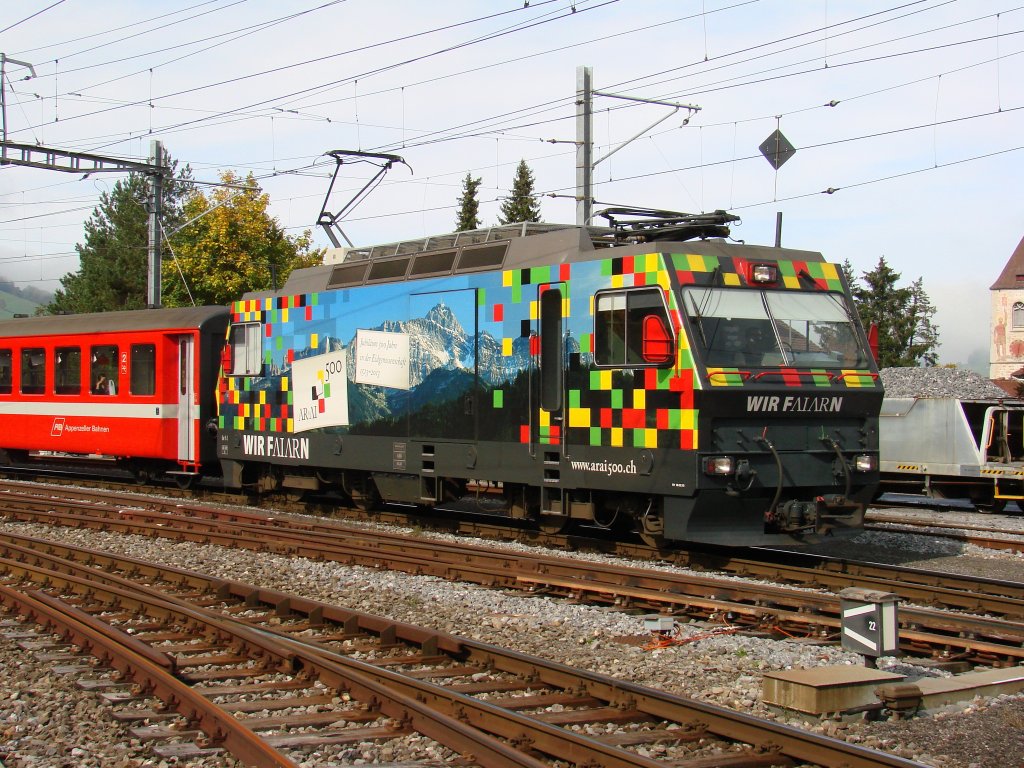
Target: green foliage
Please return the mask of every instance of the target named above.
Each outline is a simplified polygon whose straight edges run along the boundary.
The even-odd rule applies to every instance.
[[[473,178],[468,171],[463,183],[462,193],[459,199],[459,212],[455,231],[465,231],[477,229],[482,224],[478,217],[479,209],[479,202],[477,198],[478,191],[483,178]]]
[[[85,227],[85,241],[76,245],[80,260],[79,270],[61,277],[61,285],[46,308],[49,313],[64,312],[80,313],[145,308],[147,301],[147,272],[148,216],[146,205],[148,193],[148,181],[145,175],[133,172],[115,182],[110,192],[104,192]],[[191,170],[187,165],[178,172],[177,165],[165,152],[163,162],[171,168],[171,176],[165,181],[162,220],[167,231],[181,223],[181,205],[183,197],[191,191]]]
[[[183,206],[183,214],[188,224],[169,240],[174,255],[164,260],[163,291],[165,306],[180,306],[228,303],[241,297],[243,293],[280,287],[293,269],[321,263],[323,251],[311,248],[311,234],[308,230],[296,237],[287,235],[275,219],[268,215],[269,195],[261,192],[251,173],[244,181],[253,190],[245,191],[229,187],[219,187],[208,195],[197,191],[190,195]],[[222,183],[237,185],[244,182],[228,171],[221,174]]]
[[[517,167],[516,175],[513,184],[511,195],[503,200],[498,217],[499,223],[503,225],[511,223],[528,222],[540,222],[540,205],[534,198],[534,177],[525,160],[521,160]]]
[[[898,286],[901,275],[893,270],[882,256],[874,270],[863,273],[861,282],[854,279],[848,262],[842,266],[851,285],[853,298],[865,328],[874,323],[879,327],[879,367],[907,367],[923,365],[932,366],[937,364],[938,330],[932,321],[936,311],[923,287],[923,279],[919,278],[907,288]]]

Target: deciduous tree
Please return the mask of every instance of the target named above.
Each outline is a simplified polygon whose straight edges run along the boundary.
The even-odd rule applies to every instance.
[[[174,256],[164,262],[163,293],[167,306],[183,306],[192,304],[226,304],[241,297],[244,292],[280,287],[293,269],[320,263],[323,251],[311,247],[311,234],[308,230],[298,236],[288,236],[268,211],[269,195],[261,191],[251,173],[244,181],[228,171],[221,174],[222,183],[233,186],[218,187],[208,195],[198,191],[189,196],[182,209],[188,225],[168,240]],[[245,190],[234,187],[247,186]]]

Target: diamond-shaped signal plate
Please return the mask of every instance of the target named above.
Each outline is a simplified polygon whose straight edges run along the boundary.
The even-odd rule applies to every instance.
[[[761,153],[776,170],[795,154],[796,150],[781,132],[777,129],[758,147]]]

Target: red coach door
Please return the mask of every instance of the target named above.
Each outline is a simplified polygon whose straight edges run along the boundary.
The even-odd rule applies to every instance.
[[[194,340],[192,336],[183,335],[178,337],[178,411],[178,462],[192,463],[196,461],[196,453],[194,423],[198,415],[198,406],[194,404],[194,382],[193,378],[194,362]]]

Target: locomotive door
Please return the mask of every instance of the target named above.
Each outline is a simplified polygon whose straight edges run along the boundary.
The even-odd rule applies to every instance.
[[[198,415],[195,403],[193,374],[195,350],[193,336],[184,335],[177,337],[178,348],[177,379],[177,410],[178,462],[194,463],[196,459],[195,431],[193,426]]]

